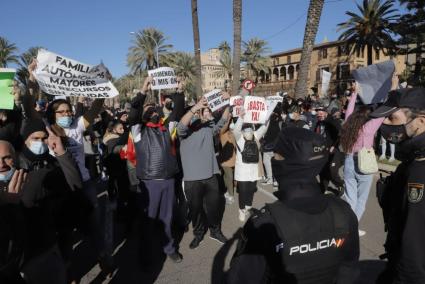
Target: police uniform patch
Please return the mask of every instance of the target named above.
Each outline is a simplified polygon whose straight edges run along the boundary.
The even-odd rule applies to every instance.
[[[416,183],[408,183],[408,191],[407,193],[408,197],[408,201],[411,203],[417,203],[421,201],[423,197],[424,191],[424,184]]]

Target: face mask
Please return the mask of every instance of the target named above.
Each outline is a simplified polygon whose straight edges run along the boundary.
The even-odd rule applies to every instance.
[[[40,141],[32,141],[31,140],[29,149],[33,154],[37,155],[41,155],[47,152],[48,148],[48,146],[44,143]]]
[[[287,115],[286,114],[282,114],[282,119],[285,120],[286,120]]]
[[[71,126],[73,118],[69,116],[63,116],[65,117],[60,117],[57,119],[57,123],[60,127],[65,128],[69,128]]]
[[[317,112],[313,110],[314,111],[311,111],[312,116],[313,115],[317,115]]]
[[[400,143],[408,138],[406,131],[405,124],[399,125],[390,125],[382,124],[380,128],[381,132],[381,134],[385,139],[386,140],[391,143],[396,144]]]
[[[252,140],[254,135],[253,131],[252,130],[250,131],[244,131],[243,133],[243,137],[247,140]]]
[[[15,168],[11,168],[9,171],[3,174],[0,174],[0,181],[6,182],[10,180],[11,180],[12,177],[15,171]]]
[[[234,130],[235,126],[234,122],[233,124],[232,122],[229,126],[230,131],[231,130]]]
[[[160,119],[159,115],[155,115],[150,118],[150,122],[155,123],[153,124],[158,124],[160,120]]]
[[[165,108],[168,110],[172,110],[173,108],[173,102],[168,102],[166,103],[165,104]]]
[[[289,113],[289,115],[288,115],[291,120],[294,120],[295,116],[293,113]]]

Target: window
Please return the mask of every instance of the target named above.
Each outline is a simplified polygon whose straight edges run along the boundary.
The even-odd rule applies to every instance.
[[[356,57],[360,58],[364,58],[364,49],[359,50],[358,48],[356,51]]]
[[[375,50],[375,60],[380,60],[380,50]]]
[[[343,45],[338,46],[338,56],[344,56],[349,55],[350,48],[349,45],[347,45],[343,44]]]
[[[337,79],[340,80],[345,80],[349,79],[350,75],[350,65],[347,63],[340,63],[337,67]]]
[[[322,77],[322,70],[329,72],[330,69],[329,66],[325,66],[327,67],[319,67],[316,72],[316,80],[317,82],[321,81]]]
[[[291,57],[289,54],[287,57],[287,63],[291,63]]]
[[[324,59],[328,58],[327,57],[327,48],[324,48],[322,51],[323,55],[322,53]]]
[[[279,58],[276,58],[276,65],[279,65]]]

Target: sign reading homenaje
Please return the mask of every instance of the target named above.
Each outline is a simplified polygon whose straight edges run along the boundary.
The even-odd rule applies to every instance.
[[[157,90],[168,89],[177,88],[178,86],[178,82],[173,68],[169,67],[161,67],[156,69],[148,71],[148,75],[153,78],[152,83],[152,90]]]
[[[50,95],[60,96],[75,97],[102,98],[112,98],[119,94],[117,90],[108,78],[109,70],[102,64],[94,66],[83,63],[77,61],[54,53],[46,50],[40,49],[37,56],[37,66],[34,75],[42,91]]]

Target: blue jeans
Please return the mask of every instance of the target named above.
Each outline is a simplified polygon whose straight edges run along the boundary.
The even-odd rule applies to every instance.
[[[356,215],[359,222],[365,210],[365,207],[373,180],[373,174],[366,175],[359,172],[357,164],[357,156],[350,155],[346,155],[344,167],[344,171],[345,191],[344,196],[345,200],[349,203],[352,209]]]

